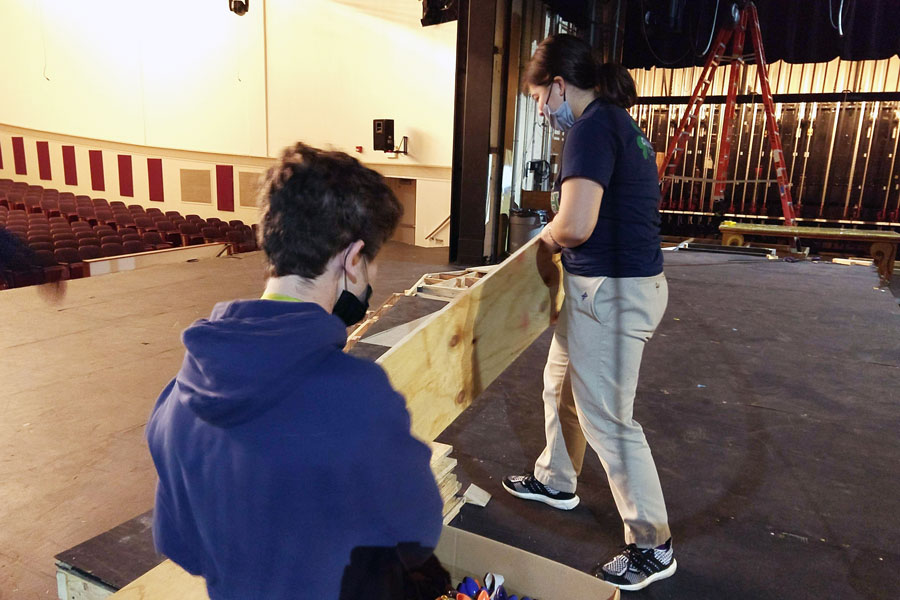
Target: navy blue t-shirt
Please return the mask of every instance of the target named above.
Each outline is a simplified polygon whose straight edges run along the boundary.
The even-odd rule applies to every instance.
[[[562,249],[562,259],[565,270],[576,275],[598,277],[648,277],[657,275],[664,270],[659,234],[660,218],[658,208],[660,189],[653,147],[626,110],[597,99],[591,103],[566,134],[562,156],[561,170],[554,189],[559,192],[563,180],[575,177],[590,179],[600,184],[604,190],[597,223],[589,239],[580,246]]]

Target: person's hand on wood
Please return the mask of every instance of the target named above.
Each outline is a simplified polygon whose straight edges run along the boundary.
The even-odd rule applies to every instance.
[[[551,241],[548,244],[549,234],[545,240],[545,233],[550,227],[546,227],[541,234],[541,239],[538,243],[536,255],[536,263],[539,275],[544,283],[548,288],[550,299],[550,322],[553,326],[558,320],[557,300],[560,284],[560,270],[554,260],[554,255],[561,250],[560,246]]]

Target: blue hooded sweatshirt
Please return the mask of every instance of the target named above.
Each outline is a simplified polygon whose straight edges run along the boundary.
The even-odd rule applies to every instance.
[[[253,300],[218,304],[209,319],[199,320],[182,334],[186,352],[181,370],[160,395],[147,426],[148,444],[159,475],[153,529],[157,549],[192,574],[204,576],[211,599],[338,599],[342,575],[355,547],[390,547],[410,541],[432,549],[440,536],[442,505],[430,467],[430,450],[410,434],[410,419],[403,400],[379,366],[341,352],[347,336],[343,323],[316,304]]]

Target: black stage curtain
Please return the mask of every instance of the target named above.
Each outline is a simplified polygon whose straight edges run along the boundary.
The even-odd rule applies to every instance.
[[[845,60],[867,60],[888,58],[900,52],[900,0],[844,0],[841,21],[843,37],[837,31],[840,0],[756,0],[764,48],[767,61],[785,60],[790,63],[826,62],[838,57]],[[717,0],[685,0],[680,22],[673,28],[669,19],[671,0],[623,0],[626,5],[626,16],[623,63],[629,68],[682,67],[705,64],[704,54],[710,39]],[[588,2],[574,2],[570,0],[553,0],[560,10],[583,21],[587,14],[578,15],[574,5],[587,6]],[[728,20],[732,1],[719,0],[716,30]],[[655,16],[650,24],[645,23],[644,15],[649,11]],[[744,49],[750,50],[748,39]]]

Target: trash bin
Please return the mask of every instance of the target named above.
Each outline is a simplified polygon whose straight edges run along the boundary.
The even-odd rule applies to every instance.
[[[548,216],[546,211],[533,209],[518,209],[514,208],[510,210],[509,224],[508,251],[511,254],[523,246],[531,239],[537,235],[548,221]]]

